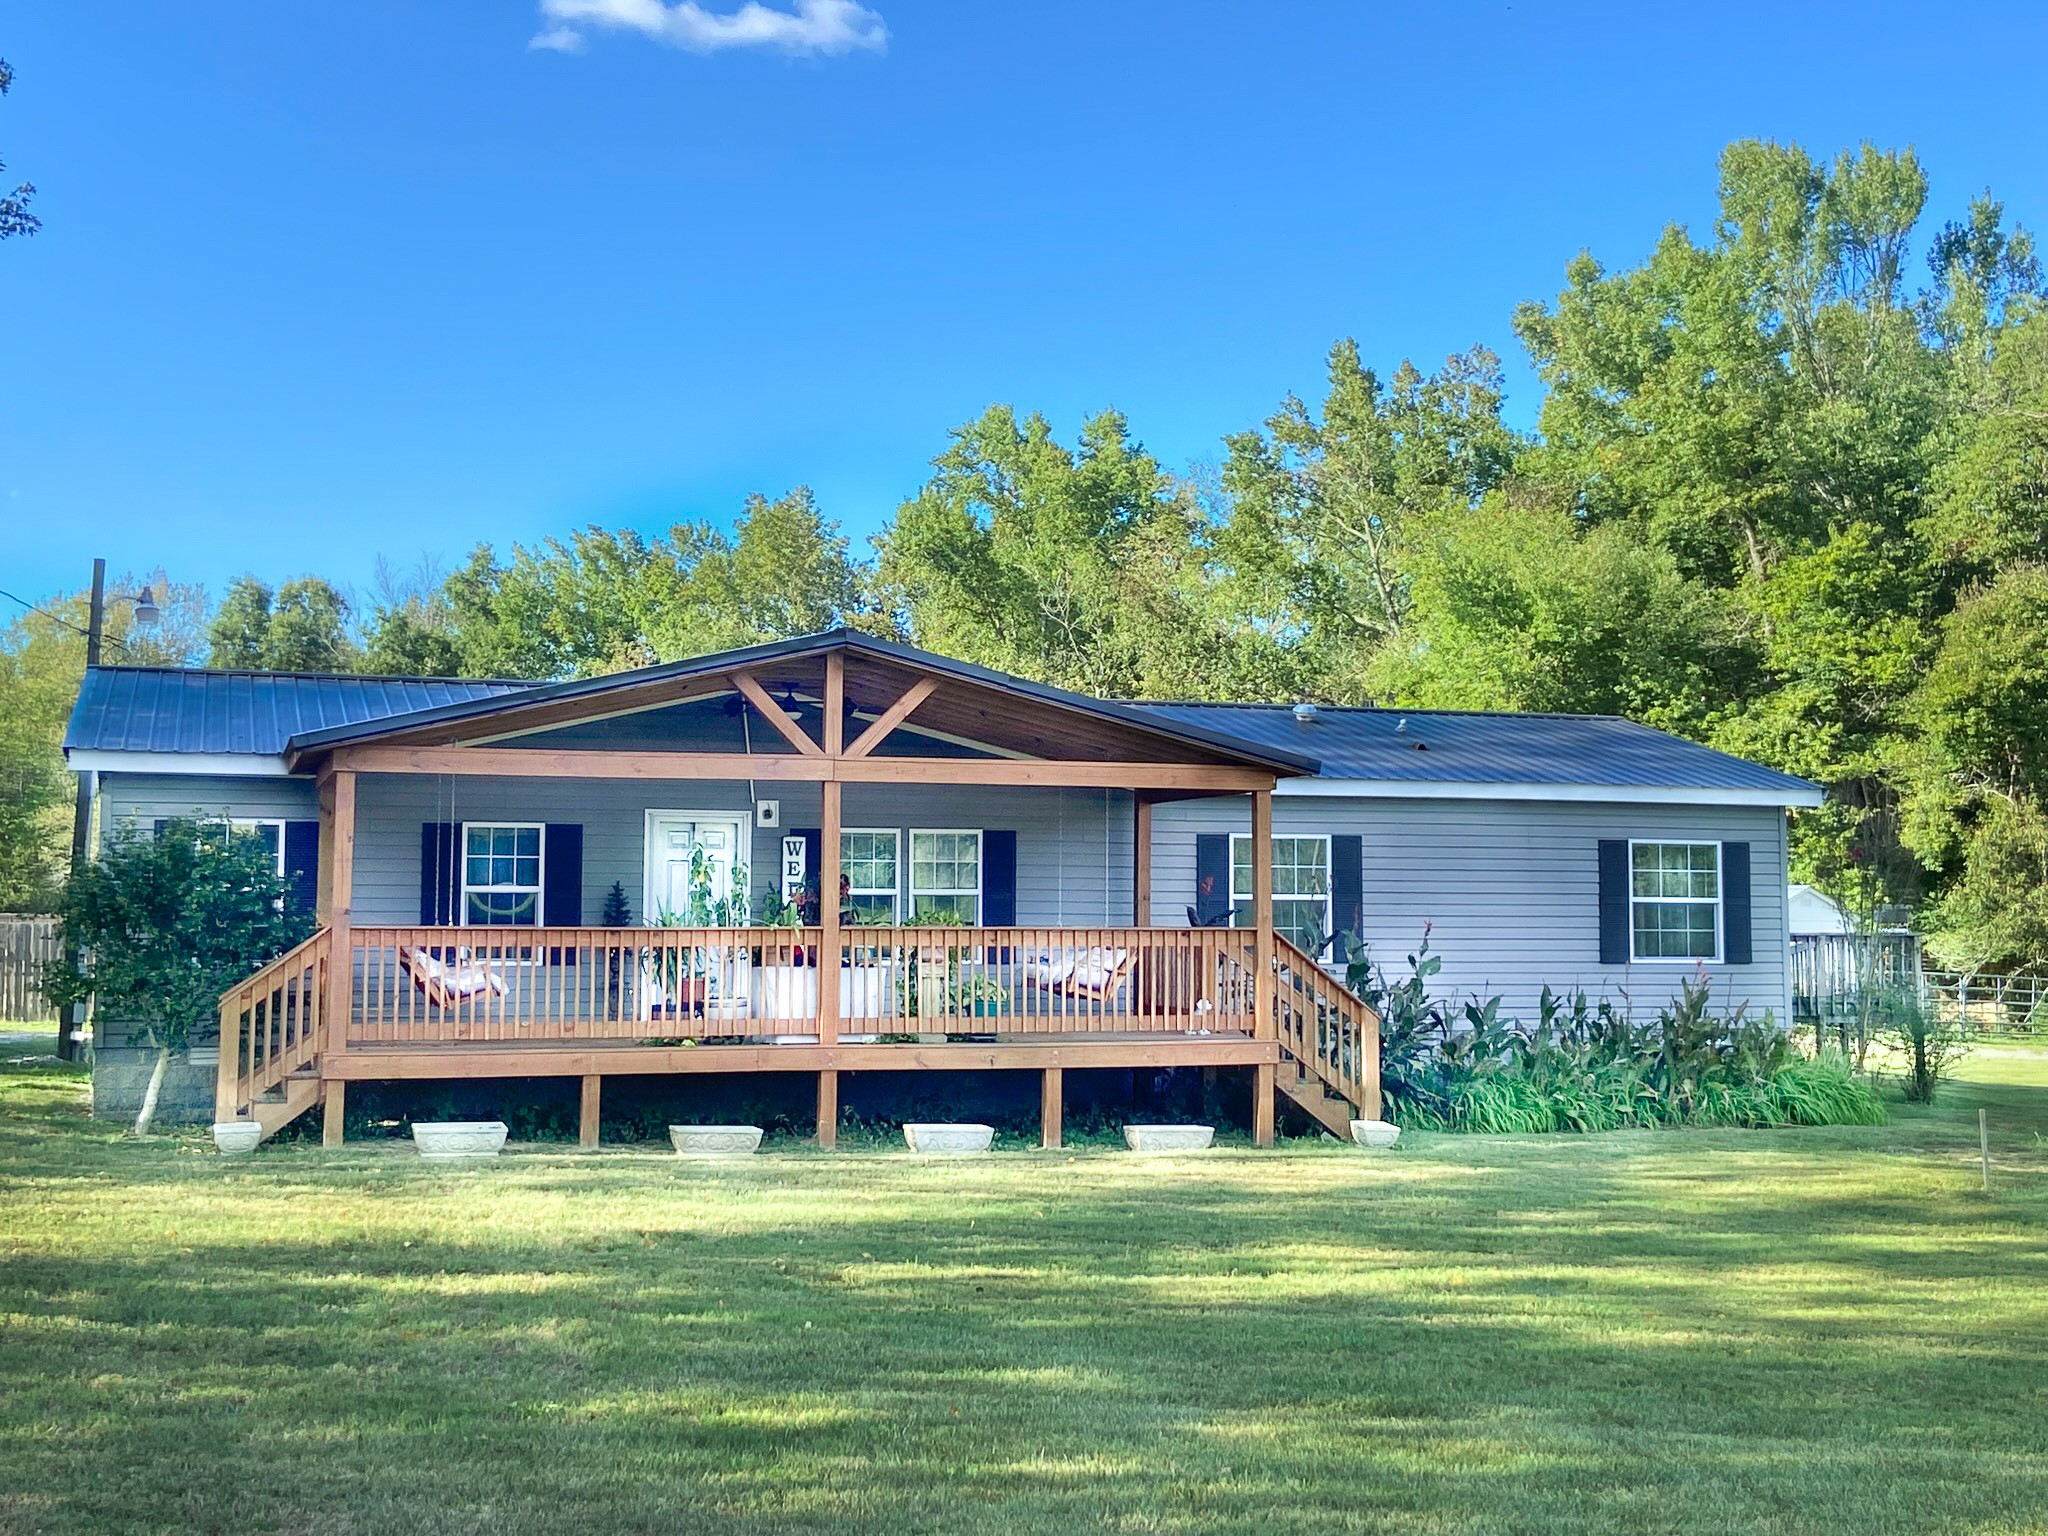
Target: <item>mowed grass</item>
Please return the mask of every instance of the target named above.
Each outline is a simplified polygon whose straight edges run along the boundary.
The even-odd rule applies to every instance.
[[[1159,1161],[1100,1151],[940,1163],[872,1153],[779,1152],[725,1165],[687,1165],[656,1151],[517,1148],[489,1167],[425,1167],[404,1145],[276,1146],[231,1162],[191,1134],[137,1144],[85,1119],[76,1075],[22,1064],[0,1077],[0,1531],[14,1532],[1472,1532],[2043,1532],[2048,1516],[2048,1058],[1980,1055],[1936,1111],[1902,1109],[1889,1128],[1525,1138],[1413,1137],[1393,1156],[1312,1143]],[[1989,1197],[1978,1189],[1975,1110],[1991,1104],[1999,1165]]]

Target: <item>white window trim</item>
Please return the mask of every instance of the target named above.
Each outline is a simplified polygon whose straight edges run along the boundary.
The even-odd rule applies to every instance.
[[[276,870],[281,880],[285,875],[285,822],[287,818],[280,815],[210,815],[200,819],[210,827],[227,827],[227,831],[255,831],[260,827],[276,827]]]
[[[904,866],[903,878],[908,894],[909,916],[914,922],[920,897],[943,898],[972,897],[974,902],[974,925],[979,926],[985,911],[985,828],[910,828],[908,839],[908,858]],[[916,864],[915,841],[919,836],[973,836],[976,841],[976,886],[972,889],[920,889],[916,884],[915,868]]]
[[[891,889],[850,887],[847,893],[849,901],[855,898],[885,896],[889,898],[890,926],[896,926],[900,921],[904,886],[907,876],[904,860],[903,829],[892,827],[844,827],[841,831],[841,873],[846,871],[845,839],[856,834],[889,838],[894,846],[895,885]]]
[[[1725,876],[1722,865],[1722,843],[1714,839],[1675,837],[1650,837],[1628,840],[1628,917],[1630,964],[1692,966],[1722,963],[1725,940]],[[1714,851],[1716,896],[1710,900],[1714,910],[1713,930],[1714,948],[1711,956],[1640,956],[1636,951],[1635,907],[1640,903],[1662,905],[1709,905],[1707,897],[1640,897],[1633,890],[1634,852],[1640,846],[1712,847]]]
[[[1325,858],[1324,863],[1327,888],[1322,898],[1321,934],[1325,943],[1331,938],[1334,919],[1334,867],[1332,837],[1328,834],[1273,833],[1269,841],[1315,841],[1323,844]],[[1240,902],[1253,902],[1253,892],[1238,893],[1235,883],[1237,867],[1235,852],[1240,842],[1250,844],[1251,833],[1232,833],[1229,851],[1229,911],[1235,928],[1237,907]],[[1276,896],[1274,900],[1276,910],[1282,902],[1303,906],[1313,898],[1304,896]]]
[[[545,823],[492,820],[478,820],[459,823],[459,880],[460,927],[496,930],[545,927],[545,910],[547,840]],[[538,832],[539,859],[536,884],[532,888],[534,895],[534,921],[530,923],[479,924],[469,921],[469,897],[471,893],[522,893],[530,888],[523,886],[472,885],[468,878],[468,835],[471,827],[512,830],[534,829]]]

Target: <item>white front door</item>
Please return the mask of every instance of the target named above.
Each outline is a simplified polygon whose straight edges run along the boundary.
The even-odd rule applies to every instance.
[[[737,896],[744,901],[747,892],[735,888],[736,867],[745,865],[746,819],[731,814],[653,811],[647,813],[646,875],[643,910],[646,921],[693,926],[714,925],[717,915],[706,907]],[[696,880],[697,854],[702,851],[707,884]]]

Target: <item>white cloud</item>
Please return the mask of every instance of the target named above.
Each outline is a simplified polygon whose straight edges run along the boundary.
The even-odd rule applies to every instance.
[[[578,53],[585,50],[586,42],[582,35],[568,26],[551,26],[536,34],[528,44],[529,50],[542,50],[569,53]]]
[[[532,39],[529,47],[564,52],[580,51],[584,45],[583,28],[625,29],[688,51],[706,54],[734,48],[770,48],[793,54],[840,54],[860,50],[884,52],[889,34],[881,16],[853,0],[794,0],[790,11],[751,0],[729,13],[714,13],[691,0],[670,4],[660,0],[541,0],[541,13],[550,25]]]

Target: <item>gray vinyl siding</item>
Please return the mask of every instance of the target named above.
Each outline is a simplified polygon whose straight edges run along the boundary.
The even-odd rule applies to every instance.
[[[98,835],[103,841],[116,826],[132,821],[146,828],[159,818],[222,816],[309,821],[317,816],[317,798],[314,780],[277,776],[193,775],[102,773],[98,781]]]
[[[358,924],[410,924],[419,921],[421,826],[429,822],[496,821],[582,824],[583,830],[583,919],[595,925],[612,882],[623,882],[635,921],[643,921],[645,816],[649,810],[728,811],[752,818],[754,805],[744,781],[648,783],[638,781],[367,775],[358,781],[353,916]],[[1021,924],[1125,924],[1131,919],[1133,813],[1129,794],[1118,791],[853,784],[843,788],[843,823],[848,828],[898,828],[905,833],[902,863],[906,883],[909,829],[1015,830],[1018,835],[1017,916]],[[821,790],[816,784],[763,784],[758,797],[780,801],[780,827],[755,829],[749,885],[757,895],[777,881],[781,837],[821,822]]]
[[[1753,964],[1708,967],[1718,1005],[1747,1002],[1752,1012],[1790,1019],[1785,818],[1776,808],[1658,806],[1518,801],[1387,799],[1282,795],[1275,798],[1276,835],[1357,834],[1364,839],[1364,938],[1389,976],[1401,977],[1429,922],[1432,951],[1444,960],[1436,985],[1439,995],[1503,999],[1503,1013],[1533,1019],[1542,986],[1625,999],[1637,1012],[1656,1010],[1694,973],[1692,962],[1604,966],[1599,963],[1597,844],[1603,838],[1746,841],[1751,845]],[[1249,801],[1227,798],[1162,804],[1153,812],[1153,922],[1178,926],[1195,897],[1195,838],[1199,833],[1249,831]]]

